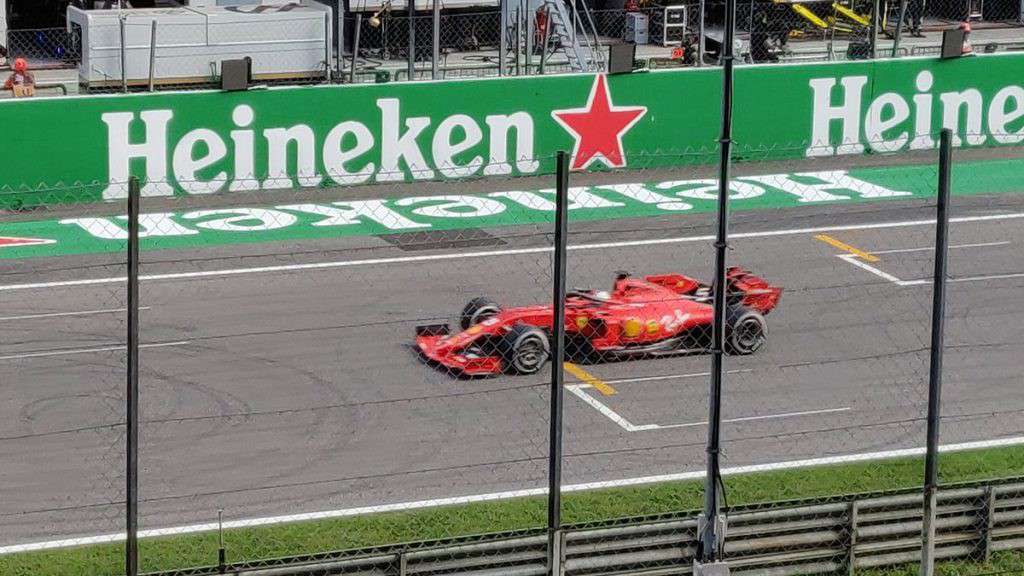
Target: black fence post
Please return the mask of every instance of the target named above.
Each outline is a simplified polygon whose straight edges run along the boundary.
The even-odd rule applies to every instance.
[[[900,0],[897,20],[893,38],[893,44],[891,53],[891,57],[895,58],[899,57],[899,53],[902,37],[902,31],[905,20],[907,9],[907,0]]]
[[[878,40],[879,28],[882,24],[882,20],[880,12],[882,4],[881,0],[873,0],[872,14],[871,17],[869,38],[870,46],[870,59],[874,60],[878,58]]]
[[[357,12],[355,19],[352,55],[349,79],[350,83],[356,83],[356,69],[360,44],[360,35],[362,24],[362,20],[363,16],[361,12]]]
[[[548,521],[548,576],[561,576],[561,489],[565,345],[564,347],[566,277],[568,188],[569,174],[569,158],[567,152],[561,151],[557,153],[553,288],[553,316],[551,346],[551,384],[549,448]]]
[[[498,66],[498,75],[503,76],[507,74],[506,65],[508,46],[509,14],[509,0],[499,0],[500,6],[500,26]]]
[[[936,501],[938,486],[938,457],[941,411],[942,366],[944,337],[944,319],[948,247],[948,203],[950,194],[952,138],[952,131],[944,128],[941,133],[937,205],[936,233],[934,259],[933,294],[927,432],[927,450],[925,462],[924,507],[921,576],[931,576],[934,572]]]
[[[724,545],[724,520],[720,515],[721,485],[720,465],[721,429],[721,408],[726,312],[726,255],[728,235],[728,199],[732,143],[733,82],[734,78],[734,45],[736,0],[727,0],[723,49],[723,85],[719,175],[719,184],[717,210],[717,231],[715,245],[716,258],[713,286],[713,308],[714,318],[711,350],[712,360],[709,400],[709,426],[706,452],[707,458],[704,508],[699,529],[700,545],[700,563],[720,562]]]
[[[119,47],[121,74],[121,90],[124,94],[128,92],[128,80],[126,68],[127,67],[126,42],[126,15],[123,13],[119,13],[119,31],[120,43]]]
[[[137,534],[138,530],[138,437],[139,367],[139,233],[140,183],[138,178],[131,177],[128,184],[128,221],[127,302],[127,374],[126,407],[126,525],[125,570],[126,576],[137,576],[139,572]]]
[[[440,57],[440,14],[441,4],[440,0],[433,0],[432,11],[432,72],[431,79],[436,80],[438,77],[438,69]]]
[[[416,13],[415,0],[407,0],[408,4],[407,8],[407,12],[409,20],[408,33],[408,56],[407,69],[409,81],[415,81],[416,41]]]

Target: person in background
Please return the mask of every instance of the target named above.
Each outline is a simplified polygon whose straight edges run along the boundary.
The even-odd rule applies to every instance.
[[[924,38],[925,36],[921,30],[924,0],[909,0],[908,5],[908,16],[910,20],[910,30],[911,36],[918,38]]]
[[[13,71],[8,77],[4,85],[4,90],[11,90],[16,86],[20,86],[35,87],[35,82],[34,77],[28,70],[28,66],[26,60],[22,58],[17,58],[14,63]]]

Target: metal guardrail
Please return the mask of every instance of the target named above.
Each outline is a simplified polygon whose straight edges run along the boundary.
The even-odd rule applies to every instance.
[[[898,565],[921,559],[922,499],[919,491],[903,491],[838,498],[823,504],[782,503],[768,507],[738,507],[730,510],[725,556],[735,572],[776,576],[848,572],[856,569]],[[509,534],[488,535],[434,543],[418,543],[234,565],[169,572],[161,576],[209,576],[226,573],[238,576],[303,576],[339,574],[365,576],[543,576],[545,572],[547,537],[543,529]],[[690,573],[697,546],[697,514],[686,514],[626,520],[600,525],[566,527],[562,533],[566,576],[664,576]],[[1024,549],[1024,477],[993,483],[946,487],[938,494],[937,559],[973,557],[986,561],[993,552]]]
[[[57,95],[56,92],[63,96],[67,96],[69,92],[66,84],[62,83],[35,83],[36,95],[37,96]],[[0,99],[9,99],[13,98],[12,92],[8,90],[0,90]]]

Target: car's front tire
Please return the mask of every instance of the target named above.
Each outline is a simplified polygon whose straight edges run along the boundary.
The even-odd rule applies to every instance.
[[[460,327],[464,330],[485,320],[500,313],[501,309],[500,305],[493,301],[485,297],[477,297],[468,302],[460,314]]]
[[[550,357],[550,347],[547,335],[544,331],[536,327],[523,324],[516,324],[498,341],[498,348],[506,372],[518,374],[533,374],[541,370]]]

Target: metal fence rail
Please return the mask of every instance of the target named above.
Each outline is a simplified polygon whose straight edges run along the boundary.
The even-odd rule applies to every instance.
[[[918,490],[902,491],[835,498],[824,504],[791,502],[759,507],[737,507],[730,510],[726,558],[736,573],[784,575],[832,573],[918,562],[921,555],[922,507]],[[160,573],[160,576],[203,576],[226,573],[239,576],[386,575],[540,576],[546,574],[547,535],[543,529],[512,534],[496,534],[443,542],[419,543],[251,563]],[[610,576],[621,575],[664,576],[690,573],[697,548],[697,514],[683,513],[675,516],[626,520],[600,525],[568,527],[563,532],[566,576]],[[993,552],[1024,549],[1024,477],[993,483],[976,483],[943,488],[938,495],[936,559],[971,558],[987,560]]]
[[[870,10],[859,4],[857,10],[846,7],[846,3],[809,3],[817,11],[792,9],[802,3],[765,4],[739,1],[735,22],[744,44],[743,62],[809,62],[869,58]],[[408,17],[404,12],[387,9],[376,15],[357,18],[352,14],[341,15],[342,33],[337,46],[330,48],[331,76],[322,68],[269,81],[275,84],[302,84],[332,82],[408,81],[409,32]],[[433,65],[442,71],[441,78],[484,77],[499,74],[500,14],[496,9],[440,14],[436,27],[437,63],[432,55],[435,27],[430,13],[416,15],[414,79],[431,79]],[[688,2],[675,7],[684,9],[682,27],[663,28],[666,16],[665,7],[655,5],[632,11],[622,9],[591,9],[599,48],[626,40],[627,21],[631,11],[647,17],[651,67],[668,58],[670,46],[681,44],[693,50],[699,30],[700,3]],[[13,29],[0,42],[10,58],[25,57],[33,68],[75,67],[83,58],[80,31],[63,28]],[[959,25],[952,8],[943,11],[941,2],[929,7],[924,27],[932,34],[927,41],[892,49],[887,43],[894,37],[896,15],[892,14],[899,2],[891,2],[879,29],[878,57],[938,55],[941,42],[940,31]],[[1020,50],[1022,45],[1018,38],[978,35],[1022,26],[1024,16],[1008,13],[1004,3],[989,8],[981,29],[975,34],[976,51]],[[156,89],[219,88],[218,70],[214,66],[208,76],[196,77],[184,83],[165,81]],[[518,56],[521,73],[565,73],[572,67],[550,63],[539,70],[540,57],[534,54],[532,65],[522,51]],[[721,28],[722,0],[704,3],[705,25],[709,30]],[[106,82],[96,82],[91,91],[117,90],[120,82],[112,72]],[[515,49],[505,59],[510,74],[515,68]],[[695,54],[677,62],[681,65],[695,65]],[[160,35],[174,37],[182,33],[163,28]],[[554,59],[564,59],[559,52]],[[353,71],[353,50],[356,54]]]

